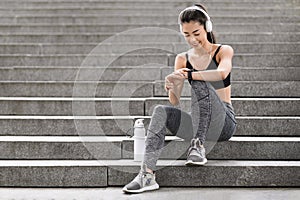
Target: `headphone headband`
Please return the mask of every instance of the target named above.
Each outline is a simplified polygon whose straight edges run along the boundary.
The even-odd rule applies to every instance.
[[[212,30],[212,24],[210,20],[210,18],[207,12],[199,7],[197,6],[191,6],[189,7],[188,7],[181,11],[178,18],[178,24],[181,25],[181,19],[180,21],[181,16],[183,13],[184,12],[188,10],[197,10],[203,13],[206,17],[207,18],[206,22],[205,26],[206,24],[206,30],[207,32],[211,32]]]
[[[186,8],[180,12],[180,15],[187,10],[197,10],[201,12],[206,16],[209,21],[210,19],[210,18],[207,12],[201,8],[197,6],[191,6]]]

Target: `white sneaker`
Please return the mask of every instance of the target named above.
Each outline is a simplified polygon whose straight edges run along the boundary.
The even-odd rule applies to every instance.
[[[192,139],[191,143],[191,147],[189,148],[187,156],[187,160],[185,164],[186,165],[203,165],[207,163],[207,160],[205,156],[205,150],[204,146],[203,146],[198,138],[194,138],[196,139]]]
[[[146,172],[146,166],[144,165],[137,176],[128,184],[121,190],[126,193],[141,193],[147,191],[155,190],[159,189],[159,186],[155,180],[155,175],[151,173]]]

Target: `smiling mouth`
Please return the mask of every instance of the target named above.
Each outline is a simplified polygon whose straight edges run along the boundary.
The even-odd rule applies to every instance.
[[[191,44],[192,47],[202,47],[201,43],[194,43],[196,44]]]

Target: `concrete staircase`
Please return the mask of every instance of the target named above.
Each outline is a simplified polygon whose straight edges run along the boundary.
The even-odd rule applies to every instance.
[[[138,172],[140,163],[133,161],[133,140],[125,135],[132,127],[135,119],[144,118],[147,127],[153,107],[158,104],[168,104],[167,94],[163,89],[164,76],[172,72],[175,54],[185,50],[187,46],[178,32],[177,17],[179,11],[193,3],[188,1],[143,0],[1,0],[0,5],[0,145],[0,187],[97,187],[122,186],[130,181]],[[230,141],[216,144],[207,156],[209,161],[205,167],[185,167],[184,162],[188,143],[182,141],[175,137],[168,136],[166,146],[158,163],[157,180],[161,186],[214,186],[255,187],[300,187],[300,113],[299,18],[300,2],[293,0],[211,0],[202,2],[208,7],[213,21],[219,43],[232,45],[235,50],[232,87],[233,105],[237,114],[238,126],[236,134]],[[186,89],[183,95],[182,108],[188,111],[190,102],[188,84],[185,84]]]

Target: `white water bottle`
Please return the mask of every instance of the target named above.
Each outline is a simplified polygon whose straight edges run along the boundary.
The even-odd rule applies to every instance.
[[[145,143],[146,138],[144,125],[143,122],[144,119],[138,119],[135,121],[134,128],[134,137],[133,135],[134,141],[134,161],[142,161],[144,155]]]

